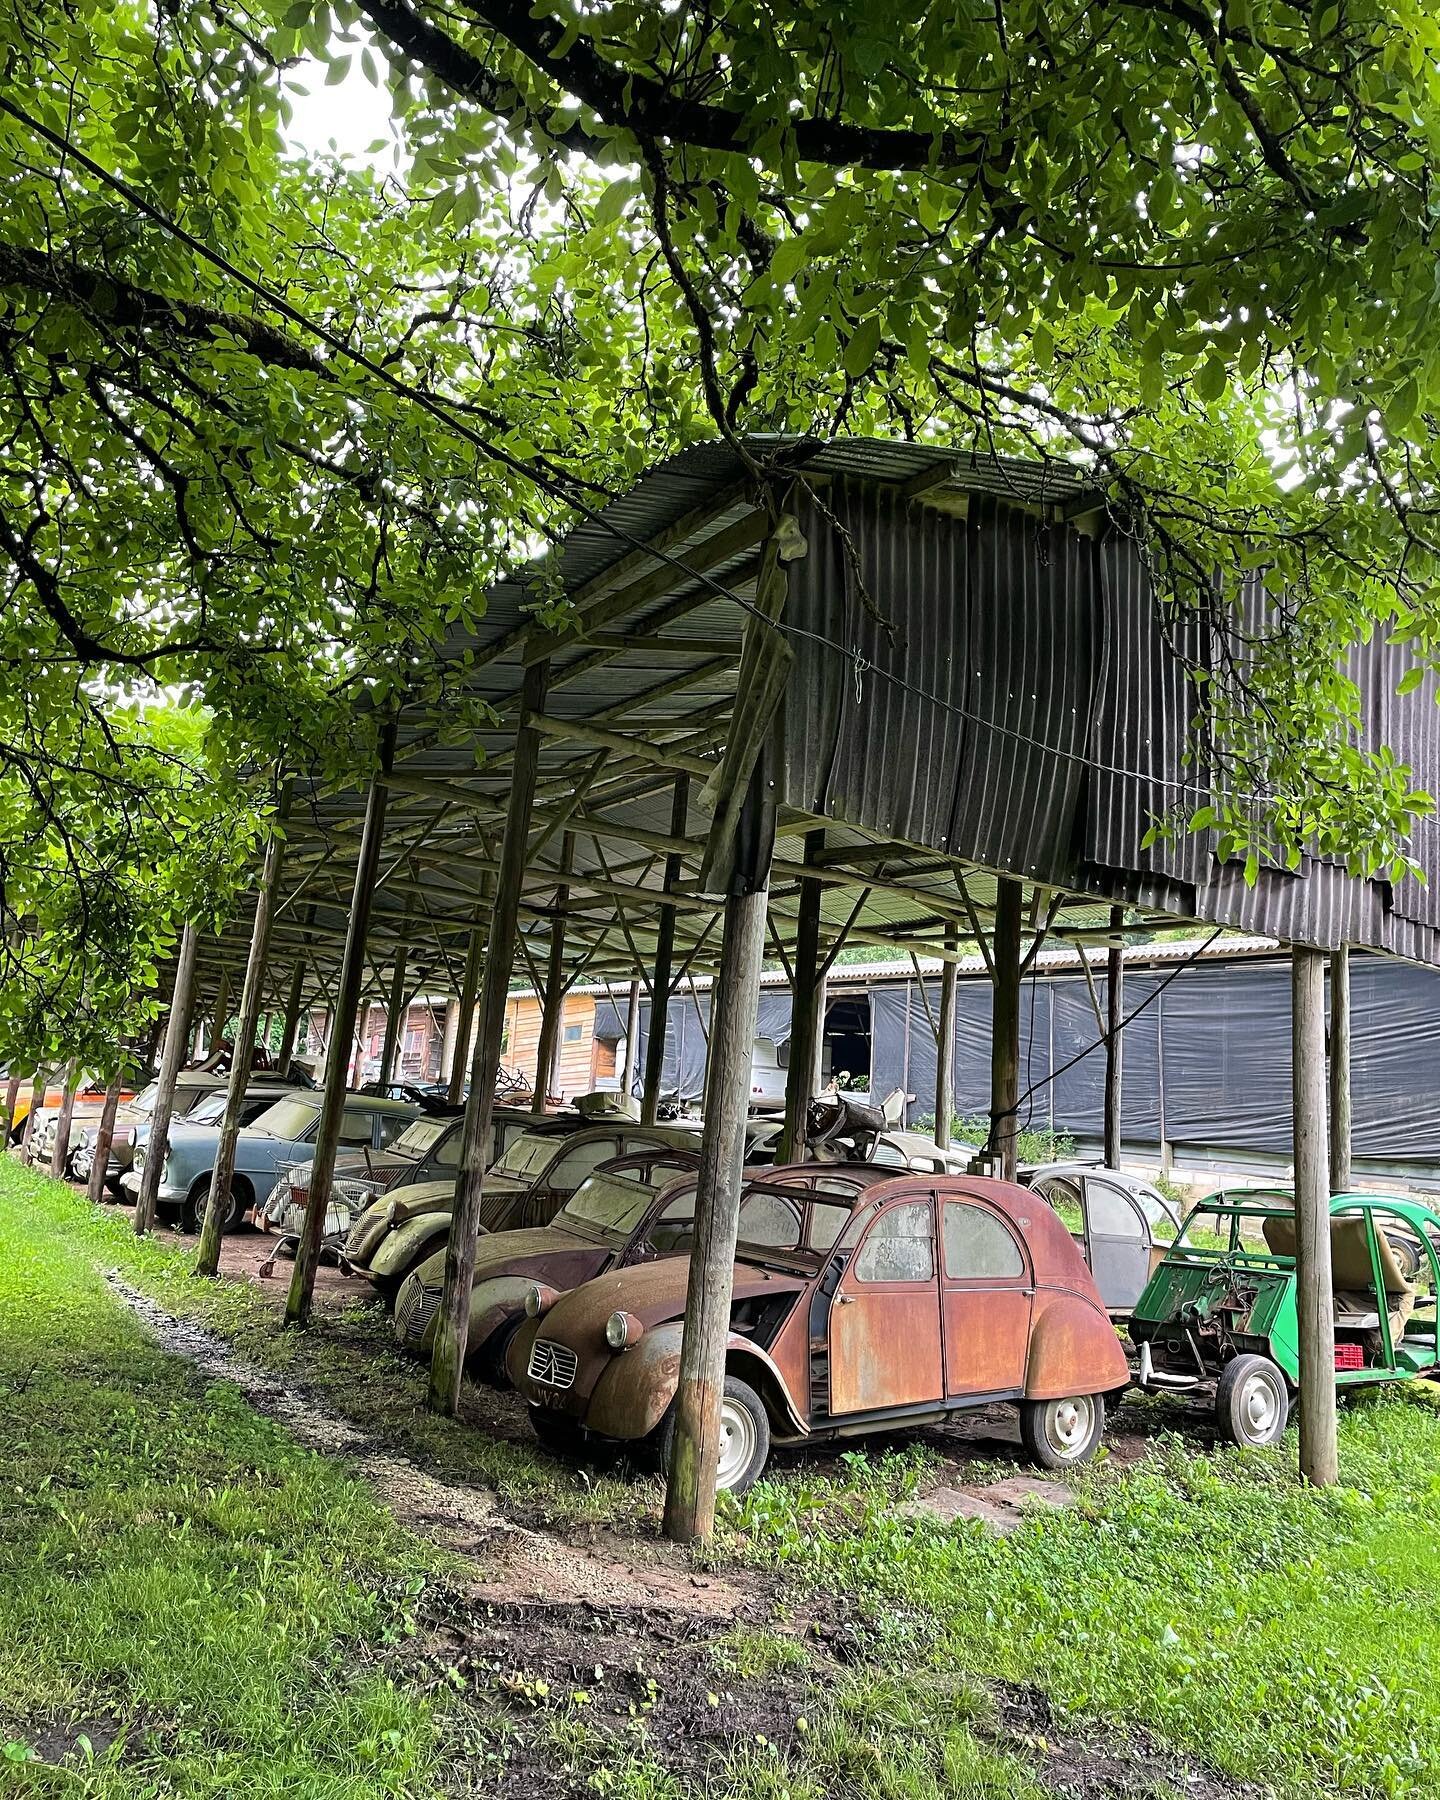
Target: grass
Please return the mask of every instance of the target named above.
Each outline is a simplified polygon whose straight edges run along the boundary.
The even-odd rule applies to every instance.
[[[519,1504],[570,1519],[635,1517],[653,1506],[658,1487],[563,1470],[524,1444],[496,1442],[423,1412],[423,1373],[392,1355],[369,1314],[327,1319],[304,1339],[280,1330],[274,1309],[240,1287],[194,1282],[186,1250],[135,1242],[123,1220],[0,1158],[0,1749],[0,1795],[139,1800],[229,1794],[333,1800],[507,1791],[507,1768],[533,1771],[514,1790],[612,1795],[621,1800],[941,1800],[1045,1800],[1047,1767],[1069,1770],[1103,1753],[1127,1757],[1135,1795],[1185,1791],[1189,1774],[1210,1769],[1292,1800],[1406,1800],[1440,1791],[1440,1413],[1419,1385],[1342,1410],[1342,1486],[1317,1495],[1294,1481],[1294,1440],[1271,1454],[1200,1449],[1164,1401],[1126,1407],[1155,1437],[1155,1454],[1132,1468],[1098,1463],[1073,1506],[1000,1540],[979,1526],[935,1526],[897,1509],[936,1475],[936,1451],[918,1443],[789,1463],[725,1514],[709,1565],[763,1571],[778,1601],[771,1612],[673,1649],[670,1639],[636,1638],[656,1695],[616,1730],[569,1679],[527,1680],[523,1669],[446,1680],[407,1649],[456,1567],[404,1530],[340,1464],[302,1450],[226,1385],[206,1383],[146,1339],[98,1273],[113,1265],[175,1312],[201,1318],[257,1360],[290,1373],[445,1471],[488,1478]],[[709,1749],[703,1713],[738,1699],[737,1728]],[[688,1683],[699,1717],[677,1710],[674,1694]]]

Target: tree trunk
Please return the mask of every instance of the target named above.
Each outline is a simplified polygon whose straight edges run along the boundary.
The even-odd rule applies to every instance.
[[[1108,1168],[1119,1168],[1122,1154],[1122,1111],[1124,947],[1122,942],[1112,944],[1108,952],[1107,973],[1107,1012],[1103,1128],[1103,1161]],[[1111,909],[1110,924],[1112,936],[1118,937],[1123,929],[1124,907],[1115,907]]]
[[[92,1166],[87,1189],[88,1198],[94,1204],[99,1204],[103,1196],[114,1129],[115,1119],[124,1078],[125,1064],[122,1057],[117,1062],[108,1084],[94,1144]]]
[[[988,1151],[1001,1179],[1014,1182],[1017,1170],[1021,961],[1023,886],[1019,881],[1002,877],[997,883],[993,946],[992,1041],[991,1053],[991,1124]]]
[[[726,1351],[730,1328],[734,1258],[742,1182],[750,1080],[766,928],[767,887],[726,899],[720,971],[712,998],[712,1018],[694,1232],[675,1409],[674,1451],[668,1476],[664,1518],[665,1534],[679,1543],[709,1536],[713,1529]]]
[[[1350,1192],[1352,1185],[1351,1024],[1350,967],[1348,949],[1343,949],[1330,956],[1331,1021],[1329,1055],[1329,1144],[1330,1184],[1332,1195]]]
[[[159,1184],[165,1160],[177,1078],[183,1064],[190,1037],[191,1016],[195,995],[195,972],[199,933],[187,922],[182,935],[175,982],[150,1125],[145,1162],[134,1212],[134,1229],[137,1236],[146,1235],[153,1225]]]
[[[393,765],[398,719],[393,714],[382,731],[377,774],[370,781],[325,1074],[321,1114],[314,1145],[311,1183],[286,1306],[286,1322],[303,1328],[308,1324],[346,1098],[346,1073],[365,976],[365,951],[374,890],[382,849],[388,788],[385,780]]]
[[[254,918],[227,1087],[227,1095],[195,1270],[196,1275],[217,1276],[224,1223],[230,1212],[236,1150],[251,1065],[269,948],[270,934],[284,851],[284,838],[278,829],[269,836],[256,898]],[[276,816],[277,826],[282,827],[289,811],[291,790],[288,781],[282,785]]]
[[[57,1120],[55,1138],[52,1148],[49,1172],[53,1178],[64,1179],[67,1167],[76,1090],[80,1075],[78,1063],[72,1062],[67,1068]]]
[[[954,1068],[958,971],[956,961],[947,958],[942,966],[937,1025],[937,1052],[935,1106],[935,1141],[943,1148],[950,1147],[954,1112]],[[948,949],[958,950],[959,935],[956,927],[946,927],[945,942]]]
[[[799,1161],[805,1158],[808,1108],[815,1091],[814,1075],[823,1020],[824,977],[820,969],[820,931],[822,888],[820,881],[801,879],[793,967],[792,1015],[786,1088],[784,1132],[776,1152],[777,1166]],[[804,860],[812,865],[824,850],[825,832],[818,830],[805,834]]]
[[[674,952],[675,912],[674,907],[662,906],[660,910],[651,994],[651,1009],[646,1052],[646,1068],[641,1110],[641,1122],[650,1126],[656,1122],[662,1081]],[[682,839],[687,833],[689,776],[682,774],[676,777],[672,799],[671,836]],[[683,865],[679,853],[667,854],[664,872],[664,890],[669,893],[679,881]]]
[[[4,1141],[7,1145],[13,1137],[13,1122],[18,1103],[19,1094],[23,1078],[17,1073],[11,1073],[7,1079],[4,1101]]]
[[[1334,1320],[1328,1197],[1324,1019],[1324,955],[1317,950],[1292,947],[1292,1064],[1294,1131],[1297,1302],[1299,1351],[1300,1473],[1316,1488],[1331,1485],[1339,1478],[1334,1367]]]
[[[543,710],[548,686],[548,664],[540,662],[527,669],[522,690],[521,726],[517,734],[505,828],[485,960],[480,1021],[471,1072],[470,1091],[462,1130],[461,1169],[445,1258],[444,1283],[433,1348],[428,1404],[451,1417],[457,1412],[468,1337],[470,1299],[483,1200],[483,1179],[491,1148],[495,1091],[499,1072],[510,976],[514,961],[539,758],[539,735],[529,720]]]

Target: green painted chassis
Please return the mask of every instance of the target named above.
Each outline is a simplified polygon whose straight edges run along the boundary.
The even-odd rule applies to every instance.
[[[1256,1290],[1243,1330],[1225,1333],[1231,1354],[1251,1352],[1270,1358],[1293,1385],[1299,1380],[1299,1357],[1295,1259],[1245,1244],[1243,1226],[1293,1209],[1293,1193],[1284,1189],[1219,1190],[1193,1207],[1137,1302],[1130,1323],[1130,1335],[1137,1346],[1155,1342],[1180,1321],[1185,1308],[1221,1293],[1228,1275]],[[1429,1293],[1416,1303],[1426,1318],[1411,1317],[1399,1339],[1393,1338],[1388,1308],[1377,1298],[1380,1357],[1368,1368],[1335,1371],[1337,1387],[1361,1386],[1437,1375],[1436,1295],[1440,1295],[1440,1215],[1422,1204],[1396,1196],[1345,1192],[1330,1199],[1330,1215],[1360,1216],[1365,1221],[1374,1293],[1385,1294],[1377,1237],[1400,1225],[1416,1244],[1429,1274]],[[1229,1242],[1213,1245],[1185,1242],[1197,1219],[1229,1220]],[[1218,1375],[1221,1363],[1203,1358],[1208,1376]],[[1161,1378],[1141,1385],[1172,1386]]]

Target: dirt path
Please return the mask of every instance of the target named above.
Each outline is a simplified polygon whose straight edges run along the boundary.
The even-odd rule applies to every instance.
[[[657,1548],[652,1559],[625,1559],[588,1553],[504,1517],[491,1490],[441,1478],[386,1446],[303,1391],[236,1357],[215,1334],[173,1316],[111,1269],[106,1280],[163,1350],[179,1355],[206,1376],[235,1384],[255,1409],[282,1424],[301,1444],[346,1463],[406,1527],[476,1564],[476,1576],[464,1588],[474,1602],[568,1604],[599,1608],[657,1608],[722,1622],[736,1618],[748,1604],[751,1596],[731,1582],[699,1574]]]

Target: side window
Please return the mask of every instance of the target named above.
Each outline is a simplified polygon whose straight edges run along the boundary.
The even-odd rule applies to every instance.
[[[951,1280],[1010,1279],[1023,1275],[1024,1260],[1018,1244],[1006,1226],[995,1216],[974,1205],[954,1201],[946,1203],[944,1210],[945,1275]]]
[[[851,1207],[818,1202],[810,1207],[809,1244],[812,1249],[823,1252],[833,1249],[850,1215]]]
[[[797,1204],[782,1195],[762,1190],[752,1190],[743,1198],[740,1206],[737,1237],[740,1242],[760,1247],[791,1249],[798,1247],[801,1224],[800,1209]]]
[[[384,1148],[402,1133],[413,1121],[409,1116],[399,1113],[382,1113],[377,1115],[379,1147]]]
[[[343,1110],[340,1132],[340,1143],[352,1147],[370,1146],[372,1140],[372,1120],[374,1115],[368,1111],[347,1107]]]
[[[865,1239],[854,1264],[856,1281],[864,1282],[919,1282],[933,1279],[935,1271],[933,1211],[928,1201],[899,1203],[880,1215]]]
[[[1140,1239],[1145,1235],[1141,1220],[1129,1199],[1108,1182],[1092,1177],[1086,1182],[1086,1203],[1090,1231],[1107,1236]]]
[[[456,1129],[441,1141],[434,1154],[434,1160],[438,1166],[446,1168],[458,1167],[461,1159],[462,1130]]]
[[[646,1235],[646,1241],[657,1253],[668,1254],[689,1248],[693,1241],[693,1232],[696,1191],[692,1186],[677,1197],[665,1208]]]
[[[571,1192],[603,1163],[617,1155],[617,1146],[613,1138],[604,1139],[576,1146],[558,1158],[553,1165],[549,1174],[542,1177],[544,1184],[562,1192]]]

